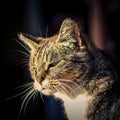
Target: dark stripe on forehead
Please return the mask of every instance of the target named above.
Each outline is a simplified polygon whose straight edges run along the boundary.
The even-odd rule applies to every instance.
[[[45,47],[48,43],[49,41],[48,42],[47,40],[43,42],[42,45],[42,47],[41,45],[37,51],[36,58],[38,56],[39,59],[40,55],[40,53],[41,55]]]
[[[44,41],[44,43],[42,43],[42,47],[41,45],[37,51],[37,53],[43,50],[43,49],[46,45],[48,42],[49,41]]]

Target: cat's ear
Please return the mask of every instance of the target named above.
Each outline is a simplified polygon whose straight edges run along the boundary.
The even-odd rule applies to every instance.
[[[58,41],[63,42],[63,41],[67,41],[71,42],[78,43],[81,49],[84,48],[85,48],[84,41],[82,38],[80,30],[76,22],[69,18],[68,18],[64,20],[61,26],[59,33],[59,37]]]
[[[33,50],[38,47],[39,47],[39,40],[38,40],[34,37],[30,35],[19,33],[21,34],[18,34],[19,39],[21,40],[30,47],[31,50]]]
[[[64,38],[68,36],[80,36],[80,31],[78,25],[77,26],[76,22],[69,18],[68,18],[64,20],[62,24],[59,32],[59,36],[60,38]]]

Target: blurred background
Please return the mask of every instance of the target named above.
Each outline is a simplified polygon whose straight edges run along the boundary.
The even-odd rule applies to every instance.
[[[19,65],[21,59],[25,58],[24,54],[14,51],[13,49],[22,51],[27,52],[24,48],[17,43],[15,39],[18,39],[17,35],[21,32],[27,34],[31,34],[35,36],[49,37],[59,32],[60,25],[65,18],[70,18],[74,19],[78,23],[81,30],[92,40],[96,47],[104,51],[107,56],[119,70],[120,66],[120,29],[120,1],[118,0],[58,0],[21,0],[3,1],[1,0],[0,15],[1,23],[0,21],[1,27],[0,25],[1,30],[0,47],[0,73],[1,77],[0,79],[1,83],[0,84],[1,88],[0,93],[1,91],[0,97],[1,103],[0,101],[1,107],[1,120],[9,120],[7,119],[14,120],[66,120],[62,105],[60,100],[56,100],[52,97],[43,96],[44,103],[39,94],[34,100],[31,99],[28,104],[25,114],[18,117],[19,110],[22,102],[21,96],[16,97],[13,99],[8,100],[7,98],[19,93],[21,89],[14,89],[14,88],[23,84],[26,82],[32,81],[30,77],[29,73],[27,69],[27,65],[23,64]]]

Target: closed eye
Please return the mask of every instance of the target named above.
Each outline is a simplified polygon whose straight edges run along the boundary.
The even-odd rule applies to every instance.
[[[57,62],[53,62],[55,63],[50,63],[47,69],[47,70],[44,71],[46,75],[47,74],[49,73],[49,69],[57,65],[59,63]]]
[[[52,63],[50,65],[49,63],[49,68],[52,67],[56,66],[54,65],[56,64]]]
[[[49,68],[56,66],[59,62],[55,62],[50,64],[49,63]]]

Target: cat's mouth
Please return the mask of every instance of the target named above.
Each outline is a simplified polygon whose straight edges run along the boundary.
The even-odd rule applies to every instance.
[[[35,81],[34,84],[34,89],[40,91],[42,94],[47,95],[55,95],[57,93],[61,93],[70,97],[71,98],[73,98],[77,96],[75,95],[81,91],[81,89],[78,84],[73,81],[69,80],[61,79],[58,80],[45,80],[39,83],[40,82]]]
[[[61,83],[57,80],[45,80],[40,83],[36,81],[34,83],[34,89],[37,90],[46,95],[50,95],[56,92],[57,92],[56,86],[59,86],[60,84]]]

